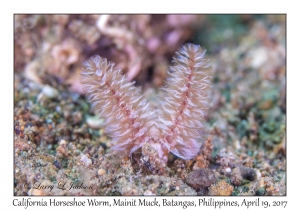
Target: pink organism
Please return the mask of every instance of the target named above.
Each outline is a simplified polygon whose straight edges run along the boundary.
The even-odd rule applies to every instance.
[[[157,109],[151,107],[141,93],[141,89],[134,86],[134,82],[128,82],[120,70],[114,69],[114,64],[97,55],[90,58],[84,62],[81,75],[81,79],[87,99],[96,114],[105,120],[104,126],[107,133],[112,139],[113,144],[112,149],[119,151],[128,156],[148,142],[157,152],[159,157],[166,163],[168,153],[171,152],[177,156],[184,159],[190,159],[196,156],[200,149],[200,141],[203,131],[203,123],[208,106],[208,92],[210,85],[210,81],[208,59],[205,58],[205,51],[199,45],[191,44],[185,44],[178,50],[173,58],[173,64],[168,72],[169,76],[164,87],[159,95],[160,105]]]

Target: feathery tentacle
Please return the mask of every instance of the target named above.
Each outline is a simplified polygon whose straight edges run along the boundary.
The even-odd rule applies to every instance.
[[[199,45],[190,44],[186,44],[177,52],[173,58],[174,65],[171,67],[169,73],[170,77],[167,81],[166,86],[161,94],[162,101],[161,103],[161,107],[157,112],[159,119],[159,128],[163,135],[161,142],[174,154],[184,159],[191,159],[199,152],[200,144],[197,140],[202,134],[204,118],[206,114],[208,93],[207,95],[207,89],[210,85],[210,77],[208,74],[208,60],[204,58],[205,52]]]
[[[104,124],[106,132],[113,138],[113,145],[112,149],[122,151],[126,151],[125,154],[132,153],[140,147],[150,139],[149,130],[153,123],[151,117],[151,113],[153,113],[146,100],[142,97],[140,89],[136,88],[133,82],[128,82],[120,70],[113,69],[114,63],[109,62],[99,56],[94,56],[85,61],[82,70],[81,79],[87,98],[98,117],[104,118],[105,120]]]

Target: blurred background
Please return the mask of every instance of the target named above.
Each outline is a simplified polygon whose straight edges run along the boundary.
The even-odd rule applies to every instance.
[[[227,58],[227,63],[232,56],[229,52],[236,47],[240,56],[239,61],[241,68],[245,68],[267,66],[263,75],[270,79],[274,75],[271,69],[278,68],[280,61],[277,56],[284,59],[285,51],[285,15],[15,15],[15,73],[24,73],[25,77],[42,84],[50,83],[48,76],[55,78],[57,82],[70,85],[71,90],[80,93],[81,89],[78,79],[78,75],[82,62],[96,53],[116,63],[116,67],[122,69],[127,75],[129,80],[135,79],[139,85],[149,84],[155,87],[160,87],[166,77],[166,72],[171,61],[171,57],[180,46],[187,42],[197,43],[208,50],[208,54],[213,56],[218,55]],[[220,57],[217,62],[221,62]]]

